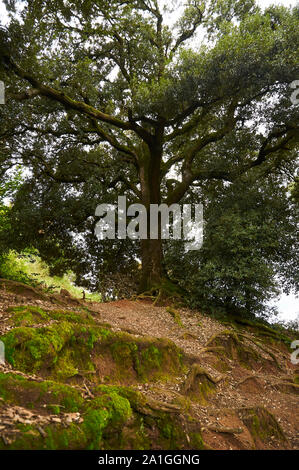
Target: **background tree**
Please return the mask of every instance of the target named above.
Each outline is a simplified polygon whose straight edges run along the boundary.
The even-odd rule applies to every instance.
[[[195,202],[199,198],[204,201],[205,211],[204,241],[202,249],[197,252],[185,252],[182,242],[173,241],[165,246],[165,262],[171,269],[171,275],[189,294],[189,304],[205,311],[249,317],[256,315],[265,317],[275,312],[269,306],[276,296],[283,290],[288,293],[292,291],[298,291],[299,277],[298,252],[299,248],[298,231],[299,221],[298,206],[292,202],[288,189],[283,187],[281,177],[272,175],[262,187],[258,179],[251,179],[247,176],[226,187],[220,182],[214,184],[210,183],[201,188],[201,195],[197,191],[186,200]]]
[[[1,56],[1,78],[6,82],[7,104],[1,108],[1,145],[0,154],[4,167],[20,162],[31,170],[30,180],[22,193],[28,203],[35,194],[36,220],[45,221],[46,242],[62,253],[60,260],[79,257],[78,244],[74,247],[74,231],[83,235],[82,245],[95,246],[91,231],[96,221],[92,218],[96,204],[107,201],[113,203],[117,194],[126,194],[129,200],[146,205],[179,202],[195,189],[210,182],[238,183],[244,175],[249,175],[248,183],[259,177],[261,187],[272,174],[283,171],[286,181],[291,181],[298,147],[298,108],[290,102],[290,83],[298,77],[298,8],[272,7],[263,12],[250,0],[197,1],[191,0],[179,5],[180,16],[175,25],[169,26],[169,15],[158,0],[134,1],[46,2],[34,1],[22,2],[6,1],[11,19],[6,31],[2,31]],[[138,255],[142,261],[141,290],[160,284],[169,271],[163,259],[162,240],[141,240],[140,249],[121,258],[124,265]],[[26,224],[20,236],[38,245],[38,237],[29,236],[33,226]],[[38,217],[48,211],[52,218]],[[60,217],[52,217],[55,211]]]

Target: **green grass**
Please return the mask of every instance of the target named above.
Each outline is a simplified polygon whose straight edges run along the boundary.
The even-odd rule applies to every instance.
[[[12,250],[11,250],[2,263],[0,267],[1,277],[12,280],[35,286],[39,286],[43,287],[45,291],[58,292],[62,289],[67,289],[73,297],[82,299],[82,294],[83,288],[74,285],[75,275],[70,271],[62,277],[54,276],[49,276],[49,269],[46,263],[42,261],[38,255],[30,254],[20,254]],[[89,293],[85,288],[86,298],[94,301],[101,302],[101,295],[97,293]]]

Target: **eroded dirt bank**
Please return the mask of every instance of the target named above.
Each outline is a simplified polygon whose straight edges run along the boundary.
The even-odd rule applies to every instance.
[[[122,301],[103,304],[83,302],[65,295],[47,295],[40,291],[11,281],[0,280],[0,340],[4,342],[6,362],[0,368],[0,449],[289,449],[298,449],[298,370],[291,362],[288,344],[293,338],[286,331],[278,332],[265,327],[238,323],[221,323],[202,314],[184,309],[157,307],[146,301]]]

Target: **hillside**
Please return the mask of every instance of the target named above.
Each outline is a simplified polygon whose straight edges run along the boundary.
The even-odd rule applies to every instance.
[[[263,325],[218,321],[208,316],[184,308],[158,307],[146,300],[121,301],[106,303],[89,302],[72,298],[66,290],[56,294],[46,294],[41,290],[20,283],[0,279],[0,340],[5,343],[6,362],[0,366],[0,449],[297,449],[299,444],[296,411],[298,407],[298,367],[291,364],[288,343],[295,338],[287,331],[277,331]]]

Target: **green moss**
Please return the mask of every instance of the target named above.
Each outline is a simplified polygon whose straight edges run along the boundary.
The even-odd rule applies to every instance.
[[[216,388],[214,384],[208,379],[204,379],[198,386],[197,392],[195,396],[197,401],[202,402],[200,403],[205,403],[209,396],[210,395],[214,393]]]
[[[48,405],[48,407],[49,411],[53,414],[59,414],[61,410],[59,405]]]
[[[106,385],[99,385],[92,390],[95,395],[100,395],[104,394],[115,393],[127,399],[130,403],[132,408],[137,411],[143,406],[144,406],[146,402],[146,398],[143,394],[135,390],[131,387],[118,386]]]
[[[175,450],[181,448],[188,448],[191,443],[187,445],[186,436],[186,429],[184,429],[184,425],[179,415],[173,415],[170,413],[160,412],[160,417],[156,421],[158,429],[160,433],[158,440],[159,443],[163,449],[166,448],[166,449]],[[183,447],[181,446],[184,442]]]
[[[242,420],[249,430],[253,438],[256,445],[258,445],[259,441],[265,442],[269,439],[273,437],[281,441],[285,441],[285,437],[283,432],[280,426],[274,416],[266,409],[262,407],[257,407],[253,408],[245,409],[239,411]]]
[[[84,448],[89,449],[97,449],[101,447],[106,439],[111,440],[111,434],[114,441],[124,425],[132,416],[132,408],[128,399],[118,393],[118,387],[101,387],[97,389],[98,396],[93,400],[85,401],[73,387],[50,382],[35,383],[11,374],[7,377],[1,374],[1,389],[5,388],[9,393],[11,402],[27,405],[24,396],[29,400],[35,399],[35,404],[41,405],[47,403],[47,409],[53,413],[61,412],[60,406],[65,411],[80,411],[83,417],[83,422],[79,425],[71,424],[66,430],[59,426],[49,426],[44,429],[47,435],[46,439],[41,441],[39,433],[31,426],[22,429],[23,437],[18,437],[10,448],[19,449],[43,448],[52,449]],[[53,402],[56,404],[49,404],[49,400]],[[12,387],[17,384],[16,390]],[[19,392],[23,389],[23,395]]]
[[[164,379],[182,371],[182,353],[173,342],[162,338],[156,339],[148,337],[136,338],[135,336],[125,333],[112,333],[114,334],[98,343],[94,351],[94,356],[100,357],[103,364],[110,364],[110,370],[105,369],[105,376],[108,375],[112,381],[129,383],[137,380],[142,381]]]
[[[132,357],[133,361],[137,356],[138,349],[137,344],[134,342],[121,341],[117,341],[112,343],[110,349],[114,360],[118,365],[122,365],[125,369],[131,367],[132,363]]]
[[[144,416],[138,416],[136,420],[136,425],[128,429],[125,433],[124,437],[124,441],[126,448],[136,450],[142,450],[151,448],[151,441],[148,435],[147,429],[144,423]]]
[[[102,440],[107,442],[109,448],[113,441],[114,445],[120,442],[122,433],[121,431],[126,422],[131,419],[133,412],[129,400],[118,393],[116,388],[100,388],[96,391],[101,394],[91,401],[87,403],[82,427],[89,442],[88,447],[90,449],[98,449]]]
[[[82,406],[84,401],[79,391],[72,387],[51,381],[35,382],[13,373],[6,374],[0,373],[0,396],[10,403],[34,408],[39,407],[45,404],[50,406],[55,405],[59,407],[62,407],[63,411],[74,412],[78,411]]]
[[[22,326],[31,326],[35,324],[47,322],[51,319],[48,314],[38,307],[30,306],[21,306],[17,307],[11,307],[6,310],[11,314],[10,323],[17,327]]]
[[[202,450],[206,449],[205,448],[205,445],[202,437],[200,433],[198,432],[194,432],[196,433],[190,433],[191,449]]]
[[[109,395],[114,394],[124,397],[129,402],[135,421],[131,430],[134,434],[134,438],[131,437],[132,449],[146,449],[153,448],[153,444],[151,432],[152,429],[157,429],[159,433],[158,437],[155,433],[155,440],[162,449],[175,449],[186,448],[203,449],[203,444],[199,428],[189,432],[190,440],[189,444],[186,439],[189,426],[197,428],[198,424],[190,418],[189,420],[182,422],[179,414],[175,413],[169,413],[165,411],[159,410],[159,401],[154,408],[146,396],[130,387],[119,387],[102,385],[97,387],[92,391],[96,394],[105,394]],[[123,415],[130,417],[132,414],[127,412],[125,407]],[[125,438],[123,444],[126,449],[128,443]]]
[[[47,435],[43,443],[42,448],[49,450],[58,450],[62,449],[66,450],[77,449],[86,449],[88,444],[87,436],[85,435],[85,431],[80,425],[70,424],[67,429],[60,427],[49,426],[44,429]]]
[[[172,439],[175,432],[175,429],[172,423],[166,422],[161,425],[161,432],[163,436],[167,439]]]
[[[108,413],[108,418],[112,425],[123,423],[131,417],[132,413],[130,402],[127,398],[118,393],[118,390],[108,390],[102,389],[101,391],[102,393],[94,399],[89,402],[86,406],[88,414],[92,410],[106,410]]]
[[[142,351],[141,353],[142,363],[143,363],[145,368],[148,369],[148,368],[153,369],[161,369],[161,368],[163,361],[163,353],[160,349],[153,345],[152,345]]]
[[[83,427],[84,433],[88,441],[90,441],[89,446],[88,444],[88,449],[95,449],[99,448],[101,443],[103,430],[107,426],[109,418],[109,412],[106,410],[101,410],[91,409],[85,415]]]
[[[45,363],[49,364],[53,362],[58,351],[61,350],[65,343],[72,335],[72,329],[70,323],[62,323],[59,327],[55,326],[44,328],[36,328],[36,329],[24,327],[14,329],[1,338],[5,345],[6,355],[7,361],[17,368],[29,371],[34,371],[39,369]]]
[[[15,441],[6,447],[0,440],[0,449],[130,449],[151,449],[157,446],[167,449],[203,448],[199,426],[195,421],[183,420],[178,413],[170,413],[154,408],[152,404],[148,402],[145,396],[129,387],[121,387],[100,385],[93,389],[94,399],[79,402],[79,410],[83,421],[77,424],[73,423],[65,427],[61,425],[52,424],[43,428],[47,437],[42,437],[38,429],[33,425],[20,425],[21,434],[17,435]],[[59,391],[63,388],[75,390],[71,387],[51,383],[52,391]],[[50,406],[52,412],[59,412],[59,401],[56,395],[57,404]],[[25,379],[21,382],[25,384],[29,382]],[[186,437],[186,432],[190,436],[188,441]]]
[[[60,310],[55,310],[53,311],[49,311],[48,313],[50,317],[51,318],[60,321],[67,321],[71,323],[82,324],[96,324],[95,320],[92,317],[89,313],[85,311],[83,312],[75,312]]]
[[[156,339],[148,337],[138,337],[122,332],[113,332],[109,329],[94,325],[74,323],[67,321],[60,322],[38,328],[22,327],[15,328],[4,335],[1,339],[5,344],[7,361],[17,369],[25,372],[38,373],[43,376],[62,381],[67,379],[73,381],[75,377],[81,380],[87,375],[93,382],[108,376],[110,380],[120,383],[127,383],[139,380],[145,381],[169,378],[183,370],[183,358],[182,351],[172,342],[166,339]]]
[[[216,387],[215,381],[211,375],[199,364],[193,364],[187,376],[185,383],[183,384],[182,391],[185,396],[189,396],[193,400],[202,404],[206,404],[207,399],[211,394],[215,393]]]
[[[44,446],[43,439],[38,430],[33,426],[30,428],[27,427],[26,431],[22,431],[22,433],[17,437],[13,443],[9,445],[5,445],[1,438],[0,443],[0,450],[21,450],[42,449]]]
[[[65,321],[48,327],[36,328],[23,327],[13,329],[1,338],[5,345],[6,355],[6,360],[18,369],[27,372],[35,372],[42,371],[49,375],[63,379],[77,374],[80,367],[85,368],[87,363],[90,369],[90,353],[97,339],[109,337],[110,331],[98,327],[77,325]]]
[[[22,326],[31,326],[35,324],[43,323],[47,323],[51,320],[67,322],[77,324],[82,324],[95,325],[96,323],[90,314],[85,309],[80,312],[74,312],[66,310],[55,310],[45,311],[39,307],[22,305],[24,306],[12,307],[8,308],[7,310],[11,315],[10,323],[17,327]]]
[[[56,375],[57,379],[62,380],[62,381],[70,378],[76,376],[79,372],[77,361],[75,359],[75,351],[71,348],[65,348],[62,352],[57,358],[54,369],[55,371],[54,375]],[[85,353],[84,356],[85,358]]]

